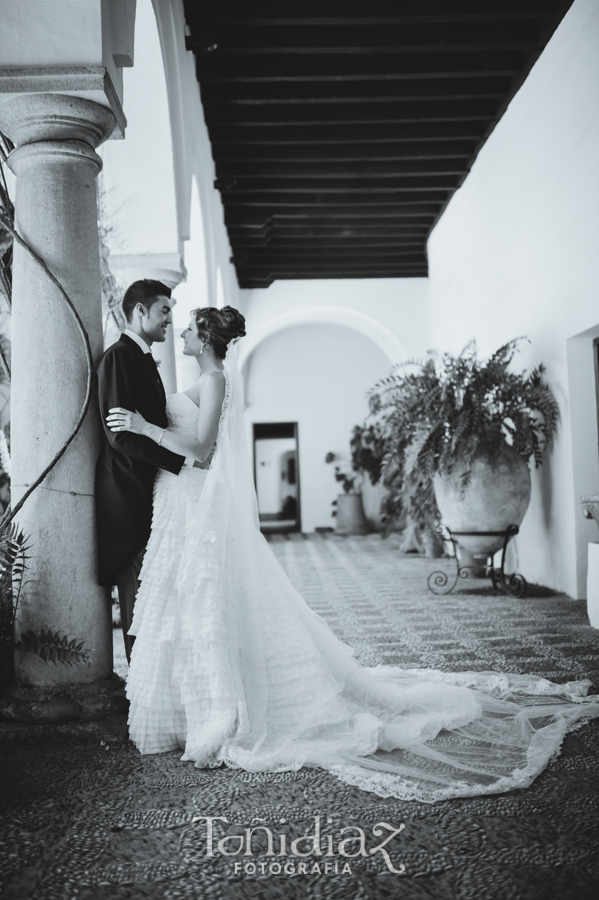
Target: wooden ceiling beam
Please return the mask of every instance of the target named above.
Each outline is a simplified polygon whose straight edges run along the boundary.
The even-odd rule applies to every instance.
[[[328,144],[342,145],[346,143],[353,144],[366,141],[372,143],[383,142],[396,143],[400,141],[445,141],[449,139],[461,139],[480,140],[486,125],[485,120],[470,120],[468,121],[453,121],[393,123],[339,124],[321,123],[317,125],[298,123],[291,125],[277,125],[263,126],[254,124],[240,127],[234,124],[223,125],[211,124],[209,129],[215,144],[232,143],[239,145],[255,143],[262,144],[289,144],[295,147],[306,144]]]
[[[316,192],[319,196],[328,195],[348,195],[369,193],[375,196],[383,192],[390,195],[406,193],[453,190],[457,185],[457,178],[461,176],[445,173],[437,175],[419,173],[408,176],[399,174],[365,176],[359,173],[354,176],[332,177],[328,175],[297,178],[258,178],[216,179],[215,186],[220,189],[224,200],[235,202],[239,195],[244,195],[243,200],[249,199],[258,193],[262,195],[283,194],[304,195]]]
[[[235,190],[239,184],[250,184],[254,181],[285,179],[287,181],[299,181],[317,178],[327,178],[333,183],[345,179],[370,179],[374,182],[386,177],[410,177],[452,175],[463,174],[465,166],[465,157],[432,159],[375,161],[363,158],[355,160],[337,161],[320,160],[308,161],[231,161],[219,162],[216,169],[217,180],[233,180]]]
[[[202,99],[204,103],[213,103],[238,105],[259,104],[270,105],[303,103],[324,104],[365,100],[379,103],[386,99],[397,100],[441,99],[445,98],[464,99],[474,97],[501,98],[510,87],[509,78],[502,76],[491,76],[486,78],[458,78],[452,79],[432,78],[403,80],[375,79],[346,81],[256,82],[207,82],[202,87]]]
[[[471,157],[474,146],[474,139],[448,138],[425,141],[386,142],[372,143],[363,142],[336,144],[282,144],[232,143],[212,144],[218,172],[221,166],[244,164],[310,164],[316,162],[321,162],[362,164],[366,161],[376,164],[380,163],[414,161],[467,159]]]
[[[299,264],[293,261],[281,265],[273,264],[262,266],[239,266],[239,274],[245,277],[266,277],[270,276],[291,278],[312,277],[354,277],[353,273],[362,272],[364,277],[380,277],[379,272],[387,271],[389,274],[401,272],[407,273],[426,272],[426,261],[422,258],[418,261],[408,261],[404,263],[389,261],[378,261],[372,264],[357,262],[350,264],[345,260],[340,260],[337,264],[325,265],[320,265],[313,263]],[[344,271],[353,274],[343,275]]]
[[[244,289],[267,288],[276,280],[300,280],[344,279],[345,277],[370,279],[377,278],[402,278],[427,277],[427,269],[405,270],[399,270],[385,271],[378,274],[371,271],[363,272],[358,271],[346,276],[342,272],[316,273],[305,272],[288,274],[282,273],[274,275],[269,275],[264,278],[246,277],[238,272],[238,279],[240,288]]]
[[[494,116],[497,109],[497,101],[493,99],[479,99],[456,100],[449,98],[443,100],[400,101],[394,102],[317,105],[309,104],[276,106],[262,105],[237,107],[229,104],[204,104],[207,127],[232,124],[239,128],[250,125],[282,127],[299,123],[303,125],[358,124],[382,123],[390,126],[394,123],[465,121],[479,120],[487,121]]]
[[[415,265],[411,264],[404,266],[396,265],[374,266],[370,267],[362,266],[348,267],[344,265],[340,267],[293,267],[289,269],[279,269],[275,267],[263,269],[249,269],[242,267],[237,271],[241,287],[253,286],[261,286],[258,282],[265,281],[269,284],[276,279],[294,279],[343,278],[419,277],[427,277],[427,268],[425,264]]]
[[[301,207],[272,213],[265,209],[225,206],[225,219],[227,226],[242,228],[252,231],[262,231],[275,227],[287,227],[293,224],[308,227],[367,227],[370,220],[374,226],[383,227],[388,225],[409,224],[428,226],[436,214],[437,204],[431,204],[427,207],[402,205],[397,207],[383,206],[362,206],[358,208],[342,207],[327,207],[321,206],[315,210]]]
[[[280,271],[303,268],[313,270],[323,270],[340,269],[348,267],[364,269],[368,267],[374,269],[386,267],[423,267],[427,264],[425,256],[421,249],[420,253],[362,254],[357,252],[352,254],[332,254],[320,257],[307,255],[282,256],[265,254],[260,256],[253,254],[249,263],[249,256],[236,253],[232,258],[236,268],[246,271]]]
[[[465,77],[477,74],[515,77],[523,67],[527,54],[525,50],[519,49],[477,51],[471,48],[462,51],[440,47],[434,52],[424,53],[418,50],[404,53],[386,52],[355,54],[319,54],[308,56],[286,53],[235,57],[214,53],[196,56],[196,72],[201,84],[215,79],[224,80],[250,80],[261,78],[277,81],[294,77],[318,80],[324,77],[344,78],[348,76],[362,76],[380,77],[402,75],[409,78],[418,77],[423,74],[452,77]]]
[[[345,214],[341,220],[337,217],[333,217],[329,220],[325,215],[310,218],[303,213],[292,216],[288,215],[283,216],[277,215],[268,217],[261,227],[264,234],[268,233],[274,237],[285,237],[294,238],[304,236],[353,236],[373,237],[389,235],[406,235],[417,231],[422,232],[427,228],[428,215],[417,217],[408,217],[387,215],[384,222],[378,222],[374,219],[365,219],[362,215],[355,217]],[[237,222],[230,223],[231,233],[234,239],[240,236],[248,237],[257,236],[255,227],[249,220],[244,223],[237,214]]]
[[[243,24],[238,26],[235,22],[209,25],[186,43],[187,48],[210,56],[294,53],[308,55],[344,53],[371,53],[436,52],[440,49],[446,50],[528,49],[536,43],[539,27],[539,19],[467,20],[453,21],[449,18],[443,22],[398,22],[349,24],[343,20],[333,24],[305,25],[301,24],[285,25]]]
[[[304,208],[315,213],[324,208],[333,211],[336,207],[341,211],[349,207],[360,210],[364,207],[382,209],[390,206],[408,210],[432,212],[436,212],[439,204],[445,200],[448,192],[443,190],[429,192],[409,191],[399,194],[380,193],[382,194],[353,192],[327,193],[323,192],[301,193],[282,192],[266,195],[259,192],[248,192],[241,195],[231,192],[226,198],[226,205],[229,210],[236,207],[248,209],[255,208],[265,208],[274,213],[286,208]]]
[[[299,244],[303,247],[329,247],[358,245],[362,247],[386,246],[402,247],[415,246],[422,247],[426,234],[426,227],[402,232],[398,231],[381,229],[369,233],[368,229],[360,229],[341,228],[325,230],[314,228],[297,229],[281,232],[258,234],[250,234],[234,229],[230,229],[231,246],[240,248],[265,247],[287,247],[292,248]]]
[[[336,228],[320,229],[316,227],[291,228],[259,233],[252,233],[239,229],[231,228],[229,232],[232,246],[239,247],[253,247],[270,246],[293,247],[299,244],[303,246],[331,246],[356,244],[362,246],[406,246],[412,244],[421,246],[426,235],[426,226],[406,228],[402,231],[391,227],[374,229],[343,228],[338,226]]]
[[[244,9],[222,0],[218,7],[184,0],[189,35],[187,45],[196,51],[195,61],[235,265],[241,287],[266,286],[276,278],[419,277],[427,275],[426,241],[432,227],[467,174],[477,154],[573,0],[393,0],[375,0],[363,5],[363,15],[345,16],[337,0],[306,0],[302,4],[257,0]]]
[[[250,25],[266,26],[271,25],[294,26],[351,24],[349,25],[422,23],[456,21],[500,21],[508,19],[532,19],[543,18],[552,12],[556,4],[551,0],[505,0],[500,3],[491,3],[481,6],[480,0],[452,0],[451,6],[444,0],[414,0],[410,3],[403,0],[400,5],[397,0],[377,1],[376,5],[370,4],[368,10],[364,9],[362,15],[349,15],[347,11],[341,12],[338,3],[302,3],[302,15],[297,15],[295,11],[276,3],[253,2],[252,9],[257,15],[250,17],[239,15],[241,7],[232,8],[232,15],[198,15],[198,7],[193,0],[184,0],[188,22],[195,17],[208,27],[225,26],[231,23],[243,26]],[[269,7],[274,15],[261,15]],[[218,10],[222,13],[228,6],[224,2]]]
[[[273,241],[267,241],[261,244],[251,243],[234,242],[232,249],[236,261],[246,254],[250,254],[252,258],[261,259],[257,254],[261,251],[287,258],[305,257],[313,254],[318,257],[329,258],[338,255],[349,255],[359,257],[368,257],[372,254],[390,255],[401,254],[405,252],[422,252],[423,240],[414,240],[404,243],[388,242],[383,239],[371,242],[360,240],[330,241],[319,241],[305,239],[294,243],[288,242],[281,243]]]

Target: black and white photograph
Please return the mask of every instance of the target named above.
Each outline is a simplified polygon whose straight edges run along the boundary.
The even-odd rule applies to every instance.
[[[599,879],[599,0],[305,0],[0,0],[0,894],[8,900],[595,900]]]

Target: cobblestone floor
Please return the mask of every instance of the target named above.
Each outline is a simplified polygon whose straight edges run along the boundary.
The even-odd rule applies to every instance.
[[[433,806],[382,799],[347,786],[320,770],[257,776],[225,769],[205,771],[180,762],[176,753],[142,758],[126,739],[123,721],[107,722],[100,728],[61,728],[2,741],[0,879],[5,900],[76,898],[81,900],[211,898],[308,898],[314,900],[405,898],[409,900],[581,900],[597,896],[599,873],[597,843],[599,820],[599,724],[596,720],[567,736],[561,753],[529,789],[486,798],[448,801]],[[535,586],[522,601],[499,596],[483,580],[460,582],[460,590],[446,597],[431,596],[426,585],[429,573],[452,563],[399,556],[394,538],[383,541],[376,535],[360,538],[298,536],[272,541],[272,548],[309,604],[327,619],[338,636],[355,647],[358,660],[367,665],[383,663],[413,667],[530,672],[559,682],[590,677],[599,693],[599,632],[589,627],[584,604]],[[266,832],[256,833],[253,858],[208,856],[206,815],[227,818],[214,823],[214,841],[229,836],[234,850],[236,837],[257,818],[275,834],[275,855],[283,833],[288,842],[312,830],[319,815],[324,849],[329,835],[337,846],[343,827],[362,827],[369,847],[388,835],[373,839],[373,827],[382,822],[405,827],[389,846],[392,865],[406,865],[404,876],[389,872],[381,853],[349,860],[351,872],[342,873],[341,856],[309,862],[306,872],[284,873],[267,853]],[[118,666],[124,664],[121,633],[114,631]],[[234,871],[237,859],[258,865],[255,871]]]

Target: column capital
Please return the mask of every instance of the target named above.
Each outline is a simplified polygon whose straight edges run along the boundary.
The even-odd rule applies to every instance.
[[[109,266],[114,275],[119,275],[126,278],[131,282],[143,278],[151,278],[161,281],[172,290],[180,283],[186,279],[187,274],[182,255],[176,251],[171,253],[111,254],[108,259]]]
[[[123,138],[126,126],[126,120],[119,97],[105,66],[77,66],[55,67],[0,67],[0,109],[13,101],[39,96],[61,97],[65,100],[82,100],[104,108],[113,115],[111,132],[105,137]],[[13,141],[19,142],[9,134]],[[42,137],[33,140],[47,139]]]
[[[53,162],[70,164],[77,163],[86,163],[92,166],[93,175],[94,179],[102,169],[103,165],[102,159],[86,142],[77,140],[69,140],[67,141],[40,141],[24,144],[12,151],[7,160],[9,167],[16,176],[23,174],[31,165],[46,164]]]
[[[115,126],[115,116],[109,108],[84,98],[54,93],[24,93],[0,102],[0,129],[19,147],[28,144],[50,141],[81,141],[94,149],[111,135]]]

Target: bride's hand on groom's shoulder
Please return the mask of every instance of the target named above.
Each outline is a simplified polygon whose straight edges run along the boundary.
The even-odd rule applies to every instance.
[[[118,407],[109,409],[109,414],[106,418],[107,424],[111,431],[117,432],[124,431],[140,434],[146,434],[149,423],[136,411],[134,412]]]

